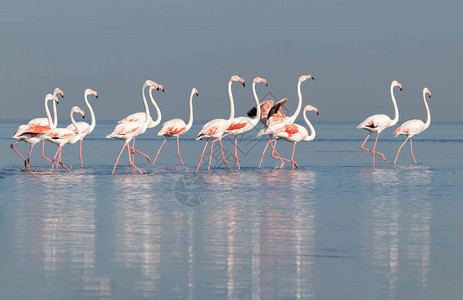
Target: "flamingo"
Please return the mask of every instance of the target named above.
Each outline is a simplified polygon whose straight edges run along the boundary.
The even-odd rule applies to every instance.
[[[232,93],[231,86],[233,82],[240,82],[245,88],[245,80],[236,75],[232,75],[228,83],[228,91],[230,107],[230,116],[228,120],[222,119],[216,119],[212,120],[205,124],[201,130],[198,134],[196,140],[200,140],[207,137],[207,140],[198,164],[196,171],[197,173],[201,164],[205,150],[210,139],[216,139],[211,142],[211,150],[209,163],[208,170],[210,170],[210,166],[212,158],[213,144],[218,140],[220,144],[222,155],[223,162],[227,165],[231,172],[233,172],[232,170],[226,161],[223,150],[221,139],[225,131],[230,125],[233,121],[234,117],[234,106],[233,97]]]
[[[91,118],[91,125],[86,122],[78,122],[76,123],[80,130],[81,134],[79,135],[80,139],[80,149],[79,156],[81,164],[82,169],[83,168],[82,151],[82,144],[83,138],[94,130],[96,123],[94,112],[90,104],[87,99],[88,95],[94,95],[98,100],[98,93],[95,91],[91,89],[86,89],[84,93],[84,100],[90,112]],[[73,130],[76,134],[77,132],[77,128],[72,124],[71,124],[67,126],[67,128]]]
[[[282,109],[288,98],[281,99],[277,104],[275,104],[269,112],[267,118],[267,122],[266,127],[259,132],[257,136],[265,135],[269,135],[270,137],[266,146],[263,151],[259,165],[259,169],[260,168],[266,151],[269,143],[280,160],[290,160],[283,158],[281,158],[275,148],[276,145],[271,144],[276,140],[271,138],[274,131],[285,126],[293,123],[296,119],[299,114],[302,107],[302,99],[301,84],[308,79],[314,80],[313,76],[309,74],[303,75],[298,78],[297,88],[298,98],[298,104],[296,110],[291,117],[285,116]],[[272,155],[273,158],[273,152]]]
[[[317,108],[310,105],[306,105],[304,109],[303,117],[310,130],[310,136],[308,133],[307,129],[302,126],[297,124],[293,124],[287,125],[274,131],[273,136],[279,139],[283,139],[289,142],[293,142],[293,147],[291,159],[292,168],[294,171],[294,155],[296,144],[301,141],[311,141],[315,139],[316,134],[315,130],[310,122],[307,117],[306,112],[309,111],[314,111],[318,115],[319,113]],[[281,160],[282,164],[281,167],[284,165],[283,160]]]
[[[230,134],[234,135],[235,141],[235,157],[237,164],[238,171],[240,167],[238,159],[237,150],[237,137],[238,135],[249,131],[255,127],[261,118],[261,108],[257,94],[255,89],[256,83],[263,83],[268,86],[267,80],[259,77],[255,77],[252,84],[252,88],[253,94],[256,104],[256,114],[254,118],[244,117],[240,117],[234,118],[231,124],[225,132],[226,134],[225,136]]]
[[[416,119],[410,120],[405,122],[396,129],[393,134],[396,136],[403,135],[407,135],[407,137],[398,149],[394,164],[396,164],[399,154],[403,145],[409,140],[410,142],[410,148],[411,154],[415,163],[417,163],[413,152],[412,145],[412,137],[422,132],[428,128],[431,122],[431,117],[430,110],[428,104],[426,100],[426,94],[428,94],[431,99],[431,92],[426,86],[423,90],[423,101],[425,106],[427,117],[426,123],[420,120]]]
[[[81,133],[80,128],[77,124],[73,116],[74,113],[79,113],[85,119],[85,114],[83,110],[82,110],[77,106],[73,106],[70,112],[70,118],[72,123],[77,129],[77,134],[74,130],[67,128],[57,128],[53,129],[45,134],[42,138],[59,146],[58,150],[56,152],[52,161],[52,173],[53,171],[55,162],[59,167],[59,165],[63,166],[67,171],[72,171],[62,163],[62,149],[65,144],[73,144],[78,141],[81,137],[80,138]],[[58,162],[55,161],[58,156]]]
[[[370,132],[369,133],[360,148],[363,150],[372,152],[373,156],[373,169],[375,166],[375,154],[380,154],[384,161],[386,161],[385,155],[375,150],[379,134],[385,129],[389,127],[393,126],[398,122],[399,118],[399,113],[396,101],[393,90],[394,90],[394,87],[398,87],[402,92],[402,84],[395,80],[391,84],[390,89],[391,99],[393,104],[394,112],[394,119],[391,120],[390,117],[384,114],[376,114],[369,117],[357,126],[358,129],[364,129]],[[373,132],[377,132],[376,138],[373,149],[368,149],[364,147],[366,142],[372,133]]]
[[[161,112],[156,102],[153,97],[151,91],[149,94],[150,100],[153,105],[156,109],[157,117],[156,121],[153,121],[151,116],[152,115],[148,114],[149,123],[147,128],[153,128],[157,126],[161,121]],[[134,113],[121,120],[118,121],[118,124],[125,122],[136,122],[140,121],[143,122],[146,114],[145,112],[137,112],[139,113]],[[151,85],[159,91],[160,89],[163,93],[165,91],[163,85],[162,85],[150,80],[146,80],[142,88],[142,95],[143,101],[147,101],[143,92],[146,87]],[[135,136],[133,140],[132,148],[135,148]],[[132,157],[134,163],[134,154],[135,150],[132,150]]]
[[[149,86],[149,94],[151,94],[153,89],[159,89],[159,86],[153,81],[148,80],[143,84],[142,91],[142,97],[145,108],[145,113],[142,113],[143,117],[136,121],[129,120],[124,122],[120,122],[115,128],[112,133],[106,136],[106,138],[116,138],[124,141],[125,142],[117,158],[113,169],[112,174],[114,174],[117,165],[120,157],[125,147],[127,147],[129,158],[129,163],[142,175],[142,171],[137,167],[136,167],[130,153],[130,150],[135,151],[146,157],[149,162],[151,163],[149,156],[134,148],[129,145],[130,141],[139,135],[144,133],[150,124],[151,120],[148,104],[144,95],[144,91],[145,87]]]
[[[40,138],[47,132],[52,129],[56,128],[57,121],[56,104],[53,105],[54,111],[54,116],[55,120],[52,120],[49,109],[47,103],[48,101],[52,100],[56,103],[60,102],[56,95],[47,94],[45,98],[45,109],[47,117],[45,118],[36,118],[32,120],[26,125],[20,125],[12,138],[20,139],[9,146],[24,160],[24,167],[30,169],[30,158],[33,146],[43,140]],[[14,145],[22,141],[23,141],[31,145],[29,150],[27,160],[14,148]],[[42,147],[42,157],[50,161],[44,154],[44,144]],[[54,92],[59,93],[63,96],[63,92],[57,88]]]
[[[166,137],[158,150],[155,158],[152,164],[154,165],[161,150],[164,144],[169,137],[175,136],[177,139],[177,154],[180,160],[182,165],[184,164],[180,154],[179,147],[179,136],[187,132],[191,127],[193,123],[193,105],[192,101],[195,94],[199,97],[199,91],[195,88],[193,88],[190,95],[189,102],[189,112],[190,112],[188,124],[187,124],[182,120],[177,118],[164,122],[159,131],[157,135],[160,136],[164,135]]]

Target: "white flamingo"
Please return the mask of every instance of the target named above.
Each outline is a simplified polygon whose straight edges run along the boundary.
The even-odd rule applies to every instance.
[[[157,135],[160,136],[164,135],[166,137],[158,150],[155,158],[152,164],[154,165],[161,150],[164,144],[169,137],[177,137],[177,154],[180,160],[182,165],[184,164],[180,154],[179,147],[179,136],[187,132],[191,127],[193,123],[193,105],[192,101],[195,94],[198,96],[200,94],[196,88],[193,88],[190,95],[189,102],[189,120],[187,125],[182,119],[177,118],[169,120],[163,123]]]
[[[149,122],[147,128],[153,128],[157,126],[161,121],[162,116],[159,108],[151,92],[150,91],[149,96],[151,102],[155,108],[157,115],[156,121],[153,120],[150,114],[148,114],[148,118]],[[134,113],[118,121],[119,124],[125,122],[140,122],[138,121],[144,122],[146,113],[144,112],[137,112],[139,113]],[[147,80],[142,87],[142,97],[143,101],[147,101],[144,94],[144,89],[149,86],[152,86],[159,91],[160,89],[163,93],[165,91],[163,85],[162,85],[150,80]],[[132,148],[135,148],[135,136],[133,140]],[[134,163],[134,154],[135,150],[132,150],[132,158]]]
[[[218,139],[221,149],[223,162],[227,165],[232,172],[232,170],[226,161],[223,150],[221,139],[225,131],[230,125],[233,121],[234,117],[234,104],[231,86],[233,82],[238,82],[242,83],[243,87],[245,86],[245,80],[236,75],[232,75],[228,83],[228,90],[230,109],[230,116],[228,120],[222,119],[216,119],[212,120],[205,124],[201,130],[198,134],[196,140],[200,140],[206,138],[207,140],[198,164],[196,171],[197,172],[201,164],[205,150],[210,139],[214,139],[211,143],[211,150],[209,163],[208,170],[210,170],[210,166],[212,158],[213,145]]]
[[[90,104],[88,100],[88,95],[94,95],[98,100],[98,93],[95,91],[91,89],[86,89],[84,93],[84,100],[90,112],[91,120],[91,125],[86,122],[78,122],[76,123],[81,133],[79,136],[80,138],[80,149],[79,156],[81,164],[82,169],[83,168],[82,151],[82,144],[83,138],[93,131],[95,127],[96,123],[95,115],[91,105]],[[77,133],[77,128],[72,124],[71,124],[67,126],[67,128],[72,130]]]
[[[144,95],[144,90],[146,86],[149,86],[149,94],[151,94],[153,89],[159,89],[158,85],[152,81],[146,81],[143,86],[142,91],[142,97],[145,108],[145,113],[143,113],[143,117],[136,121],[127,121],[119,123],[115,128],[112,133],[106,136],[106,138],[114,138],[119,139],[124,141],[124,145],[121,150],[117,158],[113,169],[112,174],[114,174],[117,165],[120,157],[125,147],[127,147],[129,159],[129,163],[141,174],[143,173],[139,168],[135,166],[133,159],[131,156],[130,150],[135,151],[146,157],[149,162],[151,163],[149,156],[134,148],[129,145],[130,141],[139,135],[144,133],[150,124],[151,120],[150,115],[148,104]]]
[[[77,106],[73,106],[70,113],[70,118],[73,125],[77,128],[77,132],[74,132],[74,130],[67,128],[57,128],[53,129],[45,134],[42,138],[59,146],[58,150],[56,152],[52,161],[52,173],[53,171],[55,162],[59,167],[59,165],[63,166],[67,171],[72,171],[62,163],[62,147],[66,144],[72,144],[76,142],[80,139],[81,132],[73,116],[74,113],[79,113],[84,118],[86,113]],[[55,161],[58,156],[58,162]]]
[[[401,149],[405,143],[409,140],[410,142],[410,148],[411,154],[415,163],[417,163],[413,152],[412,145],[412,139],[415,135],[419,134],[425,130],[430,126],[431,121],[431,117],[430,110],[428,104],[426,100],[426,94],[428,94],[431,99],[431,92],[426,86],[423,90],[423,101],[425,106],[427,118],[425,124],[423,121],[416,119],[410,120],[405,122],[396,129],[393,134],[396,136],[403,135],[407,135],[407,137],[403,143],[402,143],[397,152],[394,164],[396,164]]]
[[[390,89],[391,99],[393,104],[394,110],[394,119],[391,120],[390,117],[384,114],[376,114],[369,117],[357,126],[357,128],[362,129],[369,131],[369,133],[364,141],[361,146],[362,151],[363,150],[372,152],[373,156],[373,167],[375,167],[375,154],[380,154],[384,161],[386,161],[384,154],[376,151],[376,146],[379,134],[385,129],[394,125],[398,122],[399,118],[399,113],[396,101],[393,90],[394,90],[394,87],[399,87],[400,90],[402,90],[402,86],[399,82],[394,80],[391,84]],[[368,149],[364,147],[364,145],[370,136],[372,132],[377,132],[376,138],[373,149]]]
[[[269,135],[270,137],[262,154],[261,159],[259,165],[259,169],[261,165],[267,148],[270,144],[279,159],[287,160],[289,159],[281,158],[275,148],[276,144],[271,144],[276,140],[272,138],[273,132],[278,129],[290,124],[294,123],[294,122],[299,114],[302,107],[302,99],[301,84],[308,79],[314,80],[313,76],[309,74],[303,75],[298,78],[297,88],[298,100],[298,104],[296,110],[292,116],[285,116],[282,111],[283,106],[286,102],[287,98],[282,99],[276,104],[272,108],[269,112],[267,118],[267,122],[266,127],[259,132],[257,136],[265,135]]]
[[[52,129],[56,128],[57,121],[56,104],[53,105],[54,111],[54,120],[52,120],[48,106],[46,102],[53,100],[53,103],[58,103],[59,101],[56,95],[47,94],[45,98],[45,109],[47,117],[45,118],[36,118],[32,120],[26,125],[20,125],[12,138],[20,139],[9,146],[24,160],[24,167],[30,169],[30,158],[34,145],[42,141],[41,137],[47,132]],[[23,141],[31,145],[29,150],[27,160],[14,148],[14,145],[22,141]],[[44,144],[42,147],[42,157],[50,161],[44,154]],[[63,96],[63,92],[59,89],[55,89],[55,93],[59,93]]]
[[[291,159],[292,169],[294,169],[294,155],[296,144],[301,141],[311,141],[315,139],[316,134],[315,130],[310,122],[307,117],[306,112],[309,111],[314,111],[317,115],[319,114],[318,109],[310,105],[306,105],[304,109],[303,117],[310,130],[310,136],[308,133],[307,129],[302,126],[297,124],[293,124],[287,125],[274,131],[273,136],[278,139],[283,139],[289,142],[293,142],[293,149]],[[281,168],[284,163],[281,159]]]
[[[261,118],[261,106],[255,89],[256,83],[263,83],[268,86],[267,80],[259,77],[255,77],[252,84],[252,90],[255,102],[256,102],[256,114],[254,118],[246,117],[238,117],[234,118],[230,126],[225,130],[226,135],[230,134],[234,135],[235,143],[235,157],[237,164],[238,171],[240,168],[237,152],[237,136],[240,134],[246,133],[255,127]]]

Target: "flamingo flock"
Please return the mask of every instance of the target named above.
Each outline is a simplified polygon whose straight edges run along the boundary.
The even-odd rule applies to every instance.
[[[196,169],[196,173],[200,169],[207,146],[211,140],[208,168],[210,171],[214,145],[218,140],[223,162],[230,171],[234,172],[226,160],[222,143],[222,139],[229,135],[234,136],[234,155],[236,162],[237,170],[240,170],[238,155],[238,136],[249,132],[261,122],[264,126],[256,136],[269,135],[258,166],[260,168],[268,146],[272,147],[272,158],[278,159],[282,169],[285,161],[290,162],[292,170],[299,167],[294,159],[296,144],[302,141],[313,141],[316,136],[316,132],[307,115],[311,111],[318,115],[320,110],[311,105],[304,105],[302,116],[308,128],[294,123],[302,109],[303,103],[301,88],[302,83],[309,79],[314,79],[313,75],[308,74],[298,77],[297,88],[298,101],[296,111],[290,116],[286,116],[283,110],[284,106],[288,99],[284,98],[275,103],[272,99],[260,103],[256,90],[256,86],[259,82],[268,86],[267,80],[260,77],[254,77],[252,84],[252,94],[256,105],[249,111],[247,116],[235,117],[235,103],[232,91],[232,83],[239,83],[245,88],[245,80],[237,75],[231,76],[228,82],[228,100],[230,113],[228,119],[214,119],[206,123],[198,133],[196,140],[207,139]],[[57,128],[58,121],[56,105],[59,101],[58,94],[63,98],[65,93],[57,87],[52,94],[46,94],[44,102],[46,117],[33,119],[27,124],[19,126],[13,137],[18,140],[9,146],[22,158],[24,165],[24,169],[31,170],[30,158],[32,150],[37,143],[42,142],[42,158],[51,162],[51,172],[60,167],[68,171],[72,170],[62,162],[62,150],[65,145],[80,142],[79,153],[80,164],[83,169],[82,147],[83,139],[94,130],[96,123],[96,117],[88,98],[91,95],[98,99],[98,92],[88,88],[84,92],[84,101],[91,116],[91,124],[82,121],[76,122],[73,115],[77,113],[84,118],[86,113],[77,106],[73,106],[70,112],[71,124],[64,128]],[[164,140],[159,147],[153,161],[148,155],[135,148],[135,138],[160,124],[162,116],[161,111],[154,98],[153,94],[155,90],[164,92],[164,86],[151,80],[146,80],[142,86],[141,92],[144,111],[131,114],[119,121],[112,132],[105,137],[109,139],[114,138],[124,141],[123,147],[116,158],[112,172],[114,174],[122,154],[126,148],[129,163],[138,173],[143,174],[142,170],[135,165],[135,152],[146,158],[150,163],[155,164],[164,145],[168,138],[176,136],[177,144],[177,155],[182,165],[184,165],[180,152],[179,137],[189,131],[193,124],[193,101],[194,95],[199,96],[198,89],[192,88],[189,99],[189,118],[188,123],[178,118],[171,119],[163,123],[157,135],[164,136]],[[399,111],[394,92],[395,86],[402,90],[402,83],[393,80],[390,87],[390,93],[394,111],[394,119],[384,114],[375,114],[365,119],[357,128],[367,130],[368,134],[360,147],[362,150],[372,152],[373,168],[375,168],[375,155],[379,155],[386,162],[386,155],[376,150],[379,134],[384,130],[397,124],[399,117]],[[410,141],[410,150],[413,160],[417,163],[413,152],[412,138],[429,127],[431,120],[430,110],[425,95],[432,96],[429,88],[423,88],[423,100],[427,117],[426,122],[416,119],[407,121],[401,125],[392,133],[396,136],[407,135],[406,139],[398,148],[394,164],[396,164],[401,150],[406,142]],[[282,157],[276,149],[277,140],[283,140],[294,144],[290,159]],[[56,144],[58,148],[52,159],[46,157],[44,147],[45,141]],[[26,159],[14,146],[22,141],[30,145]],[[376,132],[376,138],[372,149],[366,148],[365,144],[373,132]],[[147,88],[150,101],[156,112],[156,120],[153,120],[145,93]],[[50,100],[53,104],[53,118],[49,109]]]

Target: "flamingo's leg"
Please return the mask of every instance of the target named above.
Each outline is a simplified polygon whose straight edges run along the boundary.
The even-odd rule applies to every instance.
[[[137,149],[130,147],[130,145],[127,145],[128,148],[132,149],[133,158],[132,159],[133,164],[134,162],[134,152],[136,152],[142,155],[151,163],[151,161],[150,157]]]
[[[371,152],[373,150],[364,147],[364,146],[366,142],[369,138],[371,135],[371,131],[367,136],[366,138],[360,147],[362,150],[369,151]]]
[[[264,156],[268,146],[270,143],[270,138],[268,142],[267,142],[263,152],[261,158],[258,168],[260,168],[263,161]]]
[[[235,134],[235,157],[237,165],[237,169],[240,170],[240,167],[238,159],[237,150],[237,137]]]
[[[412,138],[410,138],[410,146],[411,154],[414,160],[415,164],[417,163],[413,152],[412,145]]]
[[[207,139],[206,143],[201,156],[200,159],[200,160],[197,167],[196,172],[198,172],[198,170],[201,164],[203,157],[204,154],[208,143],[209,141],[209,139]]]
[[[24,163],[24,167],[27,167],[26,159],[14,148],[14,145],[22,141],[23,140],[19,140],[15,142],[11,144],[10,143],[10,148],[12,149],[23,159]]]
[[[51,171],[53,172],[55,161],[58,154],[61,148],[62,147],[59,147],[54,156],[52,160],[52,167]],[[58,162],[57,165],[58,167]]]
[[[221,150],[223,161],[227,166],[228,168],[229,166],[230,171],[233,172],[233,171],[229,165],[228,164],[225,158],[223,149],[221,139],[219,139],[219,145],[220,143]]]
[[[163,146],[167,139],[167,136],[166,136],[163,142],[159,148],[157,152],[156,156],[152,164],[154,165],[161,150]]]
[[[62,157],[61,159],[62,153],[62,147],[60,148],[59,159],[59,164],[64,167],[64,168],[70,172],[72,171],[66,166],[62,163]]]
[[[133,168],[134,167],[140,174],[144,174],[143,173],[137,166],[136,167],[134,163],[130,158],[130,152],[131,148],[129,145],[127,148],[128,150],[129,160],[130,166],[131,164]],[[132,151],[139,151],[134,148],[132,148]]]
[[[291,162],[291,160],[286,158],[281,157],[279,158],[279,157],[275,155],[275,151],[273,149],[272,151],[272,158],[276,158],[281,159],[280,158],[285,161],[290,162]],[[272,143],[274,140],[274,144],[273,144],[276,150],[276,142],[281,138],[279,138],[271,140]],[[299,168],[299,167],[297,163],[293,161],[292,164],[294,166],[298,168]]]
[[[34,144],[31,144],[30,149],[28,152],[27,163],[27,167],[30,171],[30,158],[32,150],[33,150]]]
[[[209,162],[208,169],[210,172],[210,168],[212,159],[213,148],[214,144],[218,139],[216,139],[211,142],[210,158]]]
[[[183,161],[180,154],[179,145],[179,136],[177,136],[177,154],[180,160],[182,165],[184,165]]]
[[[401,150],[401,149],[407,141],[409,138],[408,136],[406,139],[401,145],[398,149],[394,163],[395,164],[396,164],[399,154]]]
[[[114,168],[113,169],[112,174],[114,174],[114,172],[119,161],[119,159],[124,149],[127,145],[127,143],[124,143],[124,144],[115,162]],[[130,159],[130,151],[129,153],[129,161]]]
[[[295,151],[296,143],[293,143],[293,149],[291,159],[292,168],[294,171],[294,155]]]
[[[136,150],[132,150],[132,162],[135,163],[135,151]],[[133,138],[132,147],[134,149],[135,149],[135,138]]]
[[[79,156],[81,164],[81,168],[83,168],[83,164],[82,153],[82,145],[83,139],[81,139],[80,142],[80,151]]]
[[[269,142],[271,146],[277,155],[278,159],[279,158],[281,162],[280,168],[283,168],[284,164],[284,162],[274,146],[273,145],[273,144]]]
[[[52,162],[52,160],[46,157],[44,151],[44,147],[45,141],[42,141],[42,158],[50,162]]]

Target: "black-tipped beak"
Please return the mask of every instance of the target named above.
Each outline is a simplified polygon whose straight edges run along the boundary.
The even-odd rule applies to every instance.
[[[85,115],[81,117],[83,118],[84,119],[85,119]]]
[[[402,88],[400,88],[400,91],[402,91]]]
[[[162,92],[165,92],[165,89],[162,89]]]
[[[196,95],[199,96],[199,92],[197,92]]]
[[[431,98],[431,95],[429,95],[429,98]]]
[[[265,83],[266,86],[268,86],[268,83]]]
[[[243,87],[245,87],[245,82],[242,83]]]
[[[314,80],[314,77],[312,75],[312,80]]]
[[[98,99],[98,95],[96,95],[97,100]]]
[[[316,114],[319,115],[319,112],[317,110]]]

